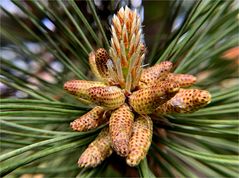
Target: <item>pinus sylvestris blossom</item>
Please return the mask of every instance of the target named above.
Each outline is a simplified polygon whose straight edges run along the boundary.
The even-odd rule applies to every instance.
[[[142,31],[140,19],[136,12],[131,10],[127,7],[120,9],[117,14],[113,16],[111,28],[112,36],[109,50],[101,48],[94,51],[89,54],[89,62],[92,71],[99,81],[94,81],[72,80],[65,83],[64,89],[76,97],[81,101],[95,106],[91,111],[73,121],[71,124],[72,129],[80,132],[95,128],[109,121],[109,125],[101,131],[99,135],[88,147],[79,159],[78,163],[80,167],[94,167],[98,165],[114,151],[120,156],[125,157],[126,163],[130,166],[136,166],[146,156],[152,140],[153,130],[153,121],[151,117],[157,118],[159,115],[174,113],[188,113],[193,112],[208,104],[211,100],[210,93],[204,90],[194,89],[185,89],[185,87],[189,87],[195,83],[196,79],[194,76],[186,74],[175,74],[171,72],[173,65],[170,61],[165,61],[150,67],[144,69],[142,66],[145,56],[146,48],[141,39]]]

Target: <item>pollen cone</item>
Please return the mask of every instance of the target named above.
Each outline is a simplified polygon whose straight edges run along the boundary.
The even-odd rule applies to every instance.
[[[153,124],[150,118],[151,117],[145,116],[146,117],[140,116],[134,121],[133,128],[132,136],[129,143],[129,153],[126,159],[126,161],[128,165],[133,167],[139,164],[142,159],[144,159],[146,155],[151,144],[152,138],[153,128]]]
[[[136,91],[131,95],[129,97],[129,102],[130,104],[137,113],[142,114],[149,114],[153,113],[158,106],[164,103],[171,98],[178,92],[179,88],[178,84],[176,83],[171,82],[167,81],[163,81],[157,84],[153,85],[150,86],[150,87]]]
[[[107,66],[107,64],[112,63],[112,62],[107,52],[104,48],[100,48],[96,51],[95,56],[95,60],[97,69],[99,72],[99,73],[104,80],[109,80],[111,78],[110,75],[109,70]]]
[[[100,82],[91,81],[79,80],[69,80],[71,81],[67,81],[64,85],[64,89],[69,93],[77,97],[77,98],[89,100],[90,99],[88,89],[92,87],[101,86],[107,86],[104,83]]]
[[[155,114],[158,115],[173,113],[188,113],[193,112],[208,104],[211,100],[211,96],[209,92],[204,90],[194,89],[180,89],[180,90],[175,96],[165,103],[160,106],[156,109]]]
[[[90,100],[91,101],[95,104],[103,107],[106,109],[115,109],[124,104],[125,100],[125,96],[121,89],[115,86],[108,86],[106,87],[93,87],[87,90],[89,92]]]
[[[157,82],[157,81],[166,79],[166,78],[170,71],[172,67],[172,63],[169,61],[165,61],[158,64],[157,64],[151,67],[144,69],[141,75],[139,85],[140,88],[144,88],[152,84],[158,83]]]
[[[71,126],[73,130],[78,131],[86,131],[97,127],[105,122],[106,122],[106,117],[103,116],[105,111],[102,107],[98,106],[92,109],[92,110],[80,117],[73,121],[70,125]]]
[[[89,55],[89,63],[91,70],[93,73],[97,78],[97,79],[102,80],[102,78],[97,68],[95,58],[95,52],[91,52]]]
[[[97,137],[88,147],[82,154],[78,161],[79,168],[80,167],[95,167],[101,163],[106,158],[112,154],[112,151],[110,137],[108,130],[108,128],[104,128]]]
[[[110,118],[109,127],[112,142],[112,146],[118,155],[123,156],[127,156],[128,154],[128,148],[129,140],[131,135],[133,122],[134,120],[134,116],[129,107],[130,106],[124,105],[123,104],[120,108],[113,112]]]
[[[196,81],[196,77],[192,75],[186,74],[178,74],[170,73],[169,75],[168,73],[167,79],[178,83],[180,86],[181,87],[189,87],[193,85]]]

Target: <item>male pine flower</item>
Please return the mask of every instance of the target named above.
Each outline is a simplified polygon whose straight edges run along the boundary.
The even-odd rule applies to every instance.
[[[84,115],[75,120],[70,124],[73,130],[78,131],[86,131],[97,127],[102,124],[106,121],[106,117],[102,115],[104,115],[105,111],[102,107],[98,106],[97,106],[90,111]]]
[[[111,144],[110,139],[108,128],[104,128],[99,134],[96,138],[88,147],[81,156],[78,161],[78,165],[81,167],[95,167],[101,163],[104,159],[112,154]]]
[[[132,11],[127,7],[120,9],[118,13],[113,16],[111,28],[112,33],[111,44],[108,53],[106,49],[101,48],[89,54],[89,63],[92,71],[99,81],[94,81],[72,80],[65,83],[64,89],[71,94],[76,96],[79,100],[95,106],[91,111],[73,121],[71,124],[72,129],[76,131],[86,131],[97,127],[109,120],[109,128],[104,128],[99,135],[88,147],[82,154],[78,163],[80,167],[94,167],[98,165],[114,151],[120,156],[125,157],[126,163],[130,166],[137,166],[146,155],[151,144],[153,133],[153,124],[151,117],[161,116],[165,114],[176,113],[186,113],[193,112],[208,104],[211,100],[210,93],[204,90],[192,89],[184,89],[196,83],[196,77],[186,74],[176,74],[170,73],[173,65],[170,61],[165,61],[143,70],[143,61],[145,57],[145,46],[141,39],[142,32],[140,19],[136,11]],[[106,113],[111,115],[109,118]]]
[[[112,142],[112,146],[118,155],[123,156],[127,156],[128,154],[128,149],[129,141],[131,136],[132,128],[134,120],[134,115],[130,109],[129,106],[125,105],[123,105],[113,112],[110,118],[109,125],[111,138]]]
[[[133,125],[133,131],[131,139],[129,145],[129,153],[126,159],[127,164],[130,166],[134,166],[138,165],[141,160],[145,157],[147,153],[151,143],[152,137],[153,124],[151,119],[147,116],[139,116],[139,117],[135,119],[135,121]]]

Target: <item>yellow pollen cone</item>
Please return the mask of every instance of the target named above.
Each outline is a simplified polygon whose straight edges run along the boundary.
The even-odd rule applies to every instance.
[[[106,79],[110,77],[109,75],[109,71],[107,65],[107,63],[111,60],[107,52],[104,48],[101,48],[97,49],[97,50],[95,54],[95,60],[97,69],[102,78]]]
[[[139,116],[135,121],[133,125],[133,129],[132,136],[129,143],[129,153],[126,159],[127,164],[132,167],[133,167],[139,164],[142,159],[144,159],[147,154],[149,148],[151,144],[153,131],[153,124],[150,117],[146,116]]]
[[[91,101],[95,104],[103,107],[106,109],[115,109],[124,104],[125,100],[125,96],[122,90],[119,88],[115,86],[108,86],[106,87],[93,87],[89,89],[88,90],[90,98],[90,102]]]
[[[180,86],[181,87],[189,87],[193,85],[196,81],[196,77],[192,75],[186,74],[178,74],[170,73],[169,75],[168,73],[167,79],[178,83]]]
[[[158,115],[173,113],[188,113],[193,112],[203,107],[209,103],[210,103],[211,99],[211,96],[209,92],[204,90],[194,89],[180,89],[180,90],[175,96],[165,103],[160,106],[156,109],[155,114]]]
[[[97,137],[88,147],[82,154],[79,159],[78,162],[79,167],[95,167],[101,163],[106,158],[112,154],[112,151],[110,137],[108,130],[108,128],[104,128]]]
[[[71,81],[67,81],[64,85],[64,89],[69,93],[77,97],[78,98],[89,100],[90,99],[88,89],[92,87],[101,86],[107,86],[104,83],[100,82],[93,81],[77,80],[69,80]]]
[[[163,81],[158,84],[154,85],[151,85],[150,87],[138,90],[139,91],[136,91],[129,96],[129,103],[137,113],[142,114],[149,114],[153,113],[158,106],[164,103],[176,94],[179,89],[179,87],[177,83],[170,82],[166,81]]]
[[[123,105],[122,106],[112,113],[109,123],[109,128],[112,142],[112,146],[118,155],[123,156],[127,156],[128,154],[128,148],[129,140],[131,135],[133,122],[134,120],[134,115],[131,111],[128,105]]]
[[[105,111],[102,107],[98,106],[92,109],[92,110],[80,117],[74,120],[70,125],[71,126],[73,130],[78,131],[86,131],[97,127],[107,121],[106,117],[103,116]]]
[[[166,79],[166,78],[172,67],[172,63],[169,61],[165,61],[158,64],[157,64],[151,67],[144,69],[141,75],[140,80],[139,86],[140,88],[144,88],[152,84],[158,83],[156,82],[160,80]]]
[[[91,70],[95,76],[96,76],[98,80],[103,80],[97,68],[95,58],[95,52],[91,52],[89,55],[89,63]]]

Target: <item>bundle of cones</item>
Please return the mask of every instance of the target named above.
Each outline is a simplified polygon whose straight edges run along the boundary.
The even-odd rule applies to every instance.
[[[98,79],[97,81],[72,80],[65,83],[64,89],[75,96],[81,101],[94,107],[91,111],[73,121],[71,124],[73,130],[81,132],[93,129],[109,121],[109,125],[102,130],[97,137],[82,154],[78,162],[80,167],[94,167],[98,165],[114,151],[120,156],[125,157],[128,165],[133,167],[139,164],[141,160],[145,157],[151,144],[153,132],[153,124],[151,117],[155,117],[173,113],[186,113],[193,112],[208,104],[211,99],[209,92],[197,89],[184,89],[196,83],[196,79],[194,76],[185,74],[175,74],[170,72],[173,64],[169,61],[165,61],[161,63],[145,69],[141,68],[145,57],[145,46],[141,40],[141,24],[140,19],[136,12],[131,10],[127,7],[120,9],[117,15],[113,16],[111,29],[112,33],[111,46],[108,53],[105,49],[101,48],[89,54],[89,62],[92,71]]]

